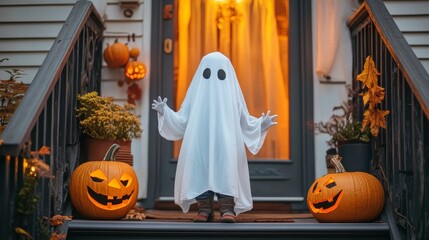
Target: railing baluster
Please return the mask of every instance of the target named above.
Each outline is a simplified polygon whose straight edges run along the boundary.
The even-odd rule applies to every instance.
[[[429,200],[429,192],[427,188],[429,184],[429,103],[427,96],[429,89],[429,76],[417,59],[403,37],[397,28],[381,1],[366,1],[348,23],[352,34],[353,44],[353,71],[354,77],[361,71],[364,60],[368,55],[372,56],[381,74],[379,81],[381,87],[385,88],[385,100],[382,105],[384,109],[391,110],[387,118],[387,129],[382,131],[374,143],[378,152],[374,152],[375,167],[374,171],[381,171],[377,175],[381,177],[389,198],[388,204],[392,204],[389,208],[393,210],[398,228],[391,226],[391,232],[400,236],[393,236],[402,239],[429,239],[429,232],[427,228],[429,221],[429,210],[425,206]]]
[[[35,77],[23,100],[3,133],[4,144],[0,146],[0,182],[0,190],[3,194],[0,198],[0,208],[6,212],[1,214],[0,235],[2,239],[15,239],[14,227],[22,223],[23,218],[18,218],[15,214],[15,203],[16,197],[23,180],[23,159],[20,154],[25,147],[25,143],[31,141],[31,151],[37,151],[44,145],[51,148],[51,156],[40,157],[50,166],[54,179],[40,179],[36,192],[40,198],[35,213],[25,218],[27,223],[26,230],[37,239],[36,230],[38,222],[44,216],[48,218],[55,214],[71,214],[70,200],[68,202],[68,181],[73,170],[79,163],[79,132],[78,125],[74,110],[76,106],[76,95],[100,90],[102,35],[104,27],[90,0],[77,1],[46,58]]]

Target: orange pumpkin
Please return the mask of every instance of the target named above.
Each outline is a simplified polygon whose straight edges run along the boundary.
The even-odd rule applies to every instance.
[[[91,219],[119,219],[125,217],[128,212],[133,208],[137,200],[138,192],[138,182],[137,177],[132,167],[126,163],[114,161],[115,155],[119,148],[119,144],[113,144],[107,152],[103,161],[91,161],[81,164],[72,174],[70,182],[70,196],[74,207],[83,217]]]
[[[140,53],[140,50],[138,48],[134,47],[132,48],[131,48],[129,52],[130,58],[135,59],[137,59]]]
[[[129,56],[129,51],[127,45],[119,42],[116,39],[113,45],[108,45],[104,51],[103,55],[108,67],[113,68],[117,68],[125,66],[129,59],[130,55]]]
[[[146,74],[146,68],[144,64],[135,60],[128,63],[125,67],[125,74],[127,78],[133,81],[139,80],[143,79]]]
[[[376,177],[364,172],[346,172],[338,159],[342,159],[337,155],[331,160],[335,166],[337,173],[328,174],[316,180],[309,189],[307,196],[307,204],[310,211],[319,222],[369,222],[375,220],[380,214],[384,207],[385,200],[383,187]]]

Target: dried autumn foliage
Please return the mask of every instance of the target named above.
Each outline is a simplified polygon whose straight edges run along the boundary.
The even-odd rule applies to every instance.
[[[67,234],[65,233],[61,233],[61,234],[54,232],[53,232],[50,237],[50,240],[63,240],[67,238]]]
[[[15,230],[15,231],[17,234],[20,240],[21,239],[33,239],[33,237],[24,229],[20,227],[16,227]]]
[[[17,80],[20,76],[25,74],[19,69],[14,69],[10,70],[3,70],[10,74],[10,79],[0,79],[0,133],[4,130],[23,98],[25,93],[30,85],[25,84],[21,82],[17,82]],[[0,63],[8,60],[6,59],[0,59]]]
[[[50,225],[52,226],[56,226],[63,225],[64,223],[64,221],[70,221],[72,220],[72,216],[57,215],[53,215],[55,216],[51,217],[50,221]]]
[[[386,129],[386,120],[385,118],[389,111],[380,109],[380,106],[384,99],[384,89],[378,85],[378,77],[381,75],[376,67],[374,62],[370,55],[368,56],[365,62],[363,71],[357,76],[357,80],[363,82],[362,88],[364,91],[359,95],[362,97],[364,105],[367,108],[364,113],[364,117],[362,123],[362,130],[366,129],[369,125],[372,136],[378,136],[380,127]]]
[[[50,155],[50,148],[46,146],[43,146],[39,149],[38,154],[41,155]]]

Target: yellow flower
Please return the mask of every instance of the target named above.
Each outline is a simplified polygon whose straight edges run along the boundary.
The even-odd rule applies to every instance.
[[[142,130],[139,118],[132,112],[135,108],[135,106],[127,103],[123,107],[114,103],[114,99],[111,97],[100,97],[97,92],[91,92],[77,97],[79,106],[76,110],[79,120],[84,132],[93,138],[100,139],[108,139],[112,140],[116,139],[127,140],[134,138],[140,137]]]

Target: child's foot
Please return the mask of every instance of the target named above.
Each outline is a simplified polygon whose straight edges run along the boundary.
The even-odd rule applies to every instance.
[[[235,207],[234,198],[232,197],[227,197],[223,198],[219,198],[218,200],[221,214],[221,222],[228,223],[235,223],[236,221],[236,215],[234,211],[234,205]]]
[[[208,222],[213,221],[214,217],[213,203],[213,199],[211,198],[206,198],[208,199],[198,200],[197,199],[198,207],[198,212],[197,216],[193,218],[193,221],[196,222]]]
[[[201,212],[203,211],[197,213],[199,214],[193,218],[193,222],[209,222],[213,221],[214,217],[213,213],[211,214],[207,212]]]
[[[221,218],[221,222],[226,223],[236,223],[236,217],[234,213],[232,212],[227,212],[223,214]]]

